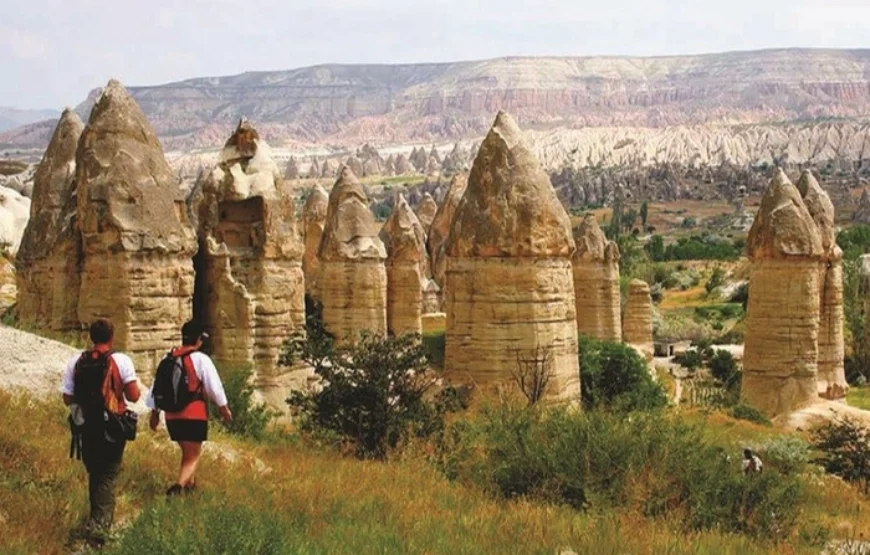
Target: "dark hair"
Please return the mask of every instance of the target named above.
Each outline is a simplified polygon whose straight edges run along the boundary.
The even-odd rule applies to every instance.
[[[89,329],[90,340],[95,344],[104,344],[110,342],[114,336],[114,326],[108,319],[100,318],[91,323]]]
[[[752,458],[753,455],[751,449],[744,449],[744,458]]]
[[[204,339],[207,335],[205,332],[204,328],[198,321],[190,320],[183,325],[181,329],[182,339],[182,343],[186,346],[195,345],[200,339]]]

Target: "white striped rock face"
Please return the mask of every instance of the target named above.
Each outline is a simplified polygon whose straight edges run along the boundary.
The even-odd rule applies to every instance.
[[[399,195],[390,216],[379,233],[385,245],[387,253],[386,268],[388,289],[387,294],[387,328],[389,332],[398,335],[405,333],[422,333],[421,316],[423,312],[423,290],[428,281],[427,276],[429,264],[425,241],[426,236],[422,225],[403,196]]]
[[[622,338],[624,342],[634,347],[643,354],[646,358],[651,359],[653,355],[653,340],[652,303],[649,284],[637,279],[630,281],[628,294],[624,309],[622,324]]]
[[[541,347],[549,353],[552,376],[547,394],[550,399],[578,403],[580,389],[577,353],[577,327],[571,258],[575,247],[568,216],[557,199],[547,176],[526,145],[518,128],[508,115],[500,113],[479,151],[470,175],[467,188],[452,223],[446,249],[446,306],[447,318],[445,371],[450,378],[458,381],[471,380],[482,385],[508,381],[520,358],[529,358]]]
[[[594,217],[590,213],[575,230],[574,236],[576,245],[576,250],[572,259],[578,330],[579,335],[586,335],[601,340],[618,342],[622,340],[619,276],[619,250],[615,243],[607,240]]]

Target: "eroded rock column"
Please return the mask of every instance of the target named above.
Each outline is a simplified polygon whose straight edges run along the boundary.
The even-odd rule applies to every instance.
[[[178,342],[180,326],[190,318],[194,279],[192,257],[196,250],[195,235],[186,215],[184,200],[176,178],[165,159],[159,142],[140,109],[119,82],[109,81],[96,103],[80,139],[76,156],[77,208],[82,235],[84,258],[77,318],[85,325],[99,317],[109,318],[115,324],[115,347],[133,355],[139,369],[154,368],[159,359]]]
[[[387,278],[387,328],[389,333],[396,335],[407,333],[421,333],[421,318],[423,307],[423,289],[427,281],[426,271],[429,266],[425,243],[425,234],[423,227],[403,196],[398,195],[390,216],[379,233],[387,252],[386,268]]]
[[[305,251],[303,257],[303,271],[305,278],[306,293],[318,299],[316,287],[320,264],[318,253],[325,225],[328,205],[328,194],[322,186],[316,185],[310,192],[306,200],[302,214],[304,229]]]
[[[527,360],[544,352],[552,375],[546,395],[551,399],[578,402],[580,390],[577,350],[577,330],[571,259],[575,247],[568,216],[556,196],[548,177],[526,144],[516,123],[504,113],[499,113],[475,160],[466,191],[453,218],[447,244],[446,295],[447,318],[445,372],[450,379],[460,381],[472,380],[480,385],[510,381],[519,359]]]
[[[438,205],[432,196],[427,191],[423,196],[416,213],[424,231],[427,235],[438,210]]]
[[[744,365],[741,393],[744,401],[772,416],[788,413],[808,405],[817,399],[818,354],[820,293],[820,264],[823,257],[822,242],[816,225],[797,189],[778,168],[762,200],[761,206],[749,234],[747,248],[751,264]]]
[[[76,213],[75,188],[75,156],[78,142],[84,126],[76,112],[67,107],[61,117],[35,174],[30,216],[16,257],[17,315],[22,323],[43,329],[62,331],[79,329],[78,306],[82,257],[82,248]]]
[[[607,240],[593,215],[589,214],[574,231],[576,249],[572,260],[578,333],[600,340],[618,342],[622,340],[619,276],[619,250],[615,242]]]
[[[652,304],[649,285],[643,281],[635,279],[630,282],[622,319],[622,338],[625,343],[635,348],[648,359],[652,359],[654,350],[653,339]]]
[[[386,253],[383,243],[378,236],[378,231],[375,219],[369,208],[369,198],[354,174],[345,165],[330,194],[326,221],[319,253],[321,265],[318,289],[323,305],[323,318],[326,326],[339,342],[351,340],[364,330],[382,334],[386,332],[387,281],[385,265]]]
[[[445,249],[454,216],[467,187],[467,176],[456,174],[452,179],[444,199],[438,209],[428,230],[427,245],[432,267],[432,275],[442,291],[446,285],[446,254]]]

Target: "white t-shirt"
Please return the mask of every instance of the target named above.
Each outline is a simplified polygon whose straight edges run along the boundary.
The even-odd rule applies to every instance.
[[[763,464],[759,457],[754,454],[751,459],[744,458],[742,462],[742,468],[745,473],[750,471],[750,466],[752,463],[753,468],[752,471],[757,472],[761,472]]]
[[[118,368],[121,380],[124,385],[136,381],[137,377],[133,363],[128,355],[121,353],[112,353],[111,357]],[[74,396],[74,375],[76,365],[82,354],[80,353],[72,356],[67,364],[63,377],[62,388],[62,393],[70,396]]]
[[[198,351],[195,351],[190,354],[196,376],[201,382],[206,395],[219,407],[227,405],[228,401],[220,378],[216,368],[213,362],[208,355]],[[152,391],[149,390],[146,402],[146,406],[150,409],[155,409],[154,401]]]

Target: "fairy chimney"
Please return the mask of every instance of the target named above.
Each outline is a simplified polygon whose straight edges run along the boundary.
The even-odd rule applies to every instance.
[[[432,275],[440,287],[444,288],[446,284],[446,256],[445,249],[454,216],[467,187],[467,176],[456,174],[452,179],[444,199],[438,209],[428,230],[427,246],[432,267]]]
[[[311,190],[306,200],[302,214],[304,229],[305,252],[303,258],[303,271],[305,278],[305,284],[306,292],[314,297],[320,298],[315,289],[319,271],[319,262],[318,253],[326,220],[327,210],[329,199],[328,194],[322,186],[316,185]]]
[[[62,331],[79,329],[77,313],[81,266],[81,238],[77,226],[75,188],[75,157],[77,145],[84,126],[74,109],[66,108],[60,119],[35,174],[30,215],[16,258],[17,314],[20,321],[35,328]]]
[[[303,247],[296,223],[293,194],[275,162],[268,144],[261,139],[249,122],[242,120],[221,151],[219,164],[206,176],[202,185],[203,201],[199,208],[199,228],[200,250],[197,256],[198,272],[194,308],[197,318],[204,322],[212,337],[213,356],[220,361],[242,364],[253,364],[256,371],[254,378],[265,399],[279,407],[289,389],[277,364],[281,345],[292,332],[304,326],[304,296],[305,286],[302,267]]]
[[[423,196],[417,208],[416,214],[427,234],[438,210],[438,206],[433,197],[427,192]]]
[[[635,348],[648,359],[652,359],[653,353],[652,303],[649,285],[643,281],[635,279],[630,282],[622,319],[622,338],[625,343]]]
[[[843,283],[843,253],[836,243],[835,212],[833,204],[810,171],[806,170],[802,174],[797,185],[805,204],[819,231],[824,255],[820,265],[820,321],[818,345],[818,389],[820,394],[829,399],[844,398],[849,386],[846,380],[844,364],[845,350],[843,330],[844,324]]]
[[[78,311],[79,321],[85,324],[99,318],[108,318],[115,324],[115,348],[131,353],[140,368],[154,367],[167,350],[177,345],[180,326],[190,318],[194,279],[192,257],[196,251],[195,233],[186,216],[184,199],[176,177],[168,165],[157,137],[137,104],[119,82],[111,80],[96,101],[79,141],[76,157],[77,214],[83,242],[83,260]]]
[[[619,251],[615,242],[608,241],[592,214],[587,214],[582,222],[574,231],[576,248],[572,261],[578,331],[579,335],[586,335],[599,340],[619,342],[622,338],[620,307],[619,264]]]
[[[339,342],[351,340],[363,330],[379,333],[386,332],[386,307],[387,279],[385,266],[386,252],[383,243],[378,236],[378,227],[369,206],[369,199],[353,172],[346,165],[342,170],[330,194],[326,220],[319,252],[320,270],[318,289],[323,305],[323,318],[326,326]]]
[[[747,250],[751,263],[744,365],[741,393],[746,402],[772,416],[788,413],[808,405],[818,398],[817,390],[820,310],[820,265],[825,253],[818,229],[799,192],[781,169],[777,168],[764,196],[747,240]]]
[[[396,335],[407,333],[421,333],[421,317],[423,306],[423,289],[427,280],[428,260],[425,245],[425,233],[419,220],[402,195],[397,195],[394,208],[379,234],[387,251],[386,269],[387,277],[387,328],[389,333]]]
[[[511,117],[500,111],[480,150],[470,173],[467,189],[452,221],[447,247],[446,338],[445,375],[454,380],[470,379],[484,385],[510,381],[512,370],[527,361],[540,359],[551,376],[546,394],[550,399],[577,402],[580,394],[576,319],[571,260],[575,247],[568,215],[558,200],[547,175],[523,138],[521,132]]]

